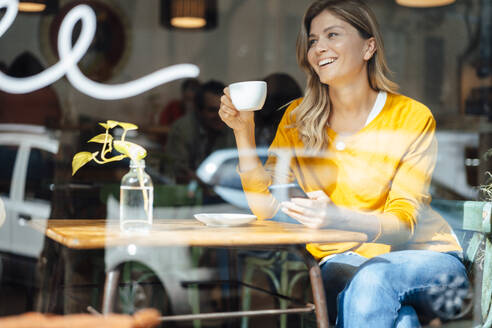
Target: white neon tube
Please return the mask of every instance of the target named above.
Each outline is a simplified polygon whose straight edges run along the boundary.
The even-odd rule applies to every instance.
[[[59,62],[40,73],[29,77],[21,78],[14,78],[6,75],[0,71],[0,87],[3,91],[18,94],[31,92],[47,86],[53,83],[62,77],[71,66],[76,66],[78,61],[84,56],[92,41],[96,28],[96,18],[92,9],[85,5],[80,5],[75,8],[68,13],[62,23],[62,27],[65,25],[60,31],[59,35],[70,32],[71,33],[77,21],[80,19],[82,20],[82,27],[80,35],[74,46],[73,51],[69,51]],[[67,22],[73,24],[73,26],[67,26]],[[69,44],[71,44],[71,38],[69,35]],[[17,0],[12,0],[12,2],[17,2]]]
[[[134,96],[149,90],[159,85],[178,79],[198,76],[200,71],[196,65],[188,64],[180,64],[161,69],[136,80],[116,85],[109,85],[95,82],[87,78],[79,69],[77,64],[87,51],[94,37],[97,23],[94,11],[88,5],[79,5],[70,10],[62,22],[57,40],[60,61],[44,71],[34,76],[23,78],[16,78],[10,77],[0,72],[0,90],[12,93],[28,93],[49,85],[66,75],[71,84],[81,92],[95,98],[107,100],[121,99]],[[3,33],[12,23],[17,13],[18,0],[0,0],[0,8],[7,7],[7,11],[0,22],[0,38]],[[72,48],[71,41],[74,27],[79,20],[83,23],[80,35]]]
[[[4,34],[6,30],[10,27],[14,20],[17,15],[18,9],[18,0],[0,0],[0,9],[6,8],[6,12],[0,22],[0,37]]]

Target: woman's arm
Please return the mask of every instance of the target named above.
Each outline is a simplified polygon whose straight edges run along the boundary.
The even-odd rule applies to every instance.
[[[243,188],[247,198],[250,209],[259,219],[265,219],[273,217],[277,212],[279,208],[279,203],[268,189],[275,179],[274,176],[285,184],[294,180],[292,171],[285,172],[280,176],[276,170],[278,157],[275,153],[277,149],[290,149],[291,145],[288,136],[285,131],[284,126],[289,124],[288,119],[290,111],[300,103],[301,99],[291,103],[277,129],[276,136],[269,150],[269,156],[264,166],[261,162],[256,152],[254,116],[254,112],[242,111],[237,111],[231,101],[228,88],[224,89],[224,95],[221,99],[221,106],[219,112],[220,117],[229,127],[233,129],[239,154],[239,161],[238,170],[240,175]],[[291,157],[287,158],[290,162]]]
[[[381,233],[381,228],[380,219],[377,215],[367,214],[336,206],[332,203],[327,195],[323,191],[320,190],[307,193],[309,198],[293,198],[288,202],[282,202],[281,207],[283,212],[307,226],[316,229],[328,227],[329,228],[342,230],[363,232],[368,235],[368,240],[374,240],[378,238]],[[384,220],[393,220],[396,224],[399,220],[395,215],[387,214]]]
[[[272,218],[278,210],[278,203],[268,190],[268,186],[271,184],[272,178],[268,171],[264,168],[256,152],[254,112],[250,111],[238,111],[232,103],[228,88],[224,88],[224,94],[221,98],[221,105],[219,111],[219,116],[234,131],[239,158],[239,163],[238,168],[242,183],[248,202],[249,206],[254,214],[260,219]]]
[[[232,103],[228,88],[224,88],[224,94],[221,98],[221,105],[219,111],[219,116],[229,127],[233,129],[239,156],[239,169],[241,172],[253,170],[254,169],[261,165],[261,163],[256,151],[254,115],[254,111],[238,111]]]

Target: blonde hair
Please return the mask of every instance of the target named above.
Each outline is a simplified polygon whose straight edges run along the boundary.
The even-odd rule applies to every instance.
[[[304,16],[300,31],[298,35],[296,47],[298,65],[306,72],[307,82],[304,99],[292,112],[295,122],[293,126],[299,131],[300,137],[306,148],[316,150],[321,150],[327,147],[329,141],[326,131],[330,110],[330,103],[328,90],[329,86],[321,83],[318,76],[308,62],[307,54],[309,48],[308,43],[311,21],[322,12],[326,10],[355,27],[363,39],[368,39],[372,37],[375,39],[376,50],[372,57],[367,64],[368,81],[371,88],[377,91],[384,91],[395,93],[399,86],[388,77],[391,73],[388,67],[384,54],[383,42],[375,15],[367,5],[361,0],[318,0],[310,5]]]

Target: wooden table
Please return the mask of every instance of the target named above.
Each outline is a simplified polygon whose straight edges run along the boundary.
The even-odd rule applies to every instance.
[[[214,247],[259,248],[275,250],[282,249],[291,249],[301,254],[308,268],[312,288],[314,305],[318,327],[328,327],[328,317],[325,298],[320,269],[317,262],[305,249],[305,245],[309,243],[325,243],[351,241],[356,242],[363,242],[367,240],[367,236],[362,233],[334,230],[322,230],[310,229],[302,225],[269,221],[256,221],[246,226],[234,227],[209,227],[193,219],[185,220],[164,219],[155,220],[151,230],[142,234],[130,234],[120,231],[119,221],[93,220],[48,220],[46,228],[34,219],[30,225],[39,230],[55,241],[67,247],[75,249],[96,249],[133,244],[139,246],[165,247],[182,245],[187,246]],[[120,272],[114,268],[107,271],[103,301],[103,314],[111,311],[113,304],[113,300]],[[200,315],[190,315],[191,319],[210,318],[209,313]],[[239,315],[249,315],[249,313],[238,312]],[[231,317],[223,313],[222,317]]]

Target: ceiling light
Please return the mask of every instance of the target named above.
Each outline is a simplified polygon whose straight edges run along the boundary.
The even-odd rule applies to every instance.
[[[206,22],[205,18],[201,17],[200,17],[178,16],[180,17],[172,17],[170,22],[172,26],[176,27],[177,28],[188,28],[192,29],[197,28],[201,28],[205,26]]]
[[[18,8],[19,12],[28,13],[42,13],[40,12],[47,13],[51,13],[55,11],[58,7],[58,1],[56,0],[28,0],[22,1],[23,0],[19,1]]]
[[[171,25],[180,28],[200,28],[206,25],[205,14],[205,0],[173,0],[171,3]]]
[[[216,26],[217,16],[217,0],[161,0],[161,23],[167,27],[173,29],[209,29]]]
[[[20,2],[18,6],[18,10],[21,12],[41,12],[45,10],[46,6],[47,5],[43,3],[25,2]]]
[[[434,7],[443,6],[451,4],[455,2],[455,0],[396,0],[396,3],[403,6],[412,7],[417,7],[421,8],[430,7]]]

